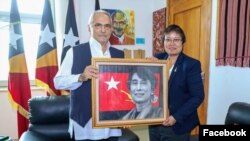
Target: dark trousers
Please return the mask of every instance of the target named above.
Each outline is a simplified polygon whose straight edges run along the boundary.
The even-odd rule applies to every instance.
[[[120,137],[111,137],[107,139],[95,140],[98,141],[118,141],[118,138]],[[92,140],[75,140],[78,141],[94,141]]]
[[[171,127],[168,127],[160,125],[153,125],[149,126],[149,135],[150,141],[189,141],[190,133],[187,133],[179,135],[175,134]]]

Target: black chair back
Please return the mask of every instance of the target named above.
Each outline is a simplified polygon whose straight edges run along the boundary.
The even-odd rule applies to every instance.
[[[225,123],[227,125],[234,124],[238,124],[249,125],[250,123],[250,105],[249,103],[241,102],[234,102],[236,103],[232,103],[229,108],[226,116]]]
[[[69,116],[69,97],[67,96],[37,96],[31,98],[28,103],[29,105],[29,113],[30,111],[29,118],[30,123],[29,127],[29,131],[32,131],[36,133],[40,133],[41,134],[49,137],[56,141],[62,141],[71,140],[68,132]]]

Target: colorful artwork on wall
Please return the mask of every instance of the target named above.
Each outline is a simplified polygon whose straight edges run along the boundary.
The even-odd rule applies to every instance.
[[[164,47],[163,43],[162,38],[164,31],[164,30],[166,26],[166,8],[163,8],[154,12],[153,13],[153,54],[160,53],[158,52],[162,52],[164,51]]]
[[[135,27],[134,23],[135,21],[135,14],[133,10],[123,10],[107,9],[103,9],[105,10],[111,14],[113,22],[113,31],[110,39],[110,43],[113,45],[134,45],[135,43],[135,35],[134,31]]]

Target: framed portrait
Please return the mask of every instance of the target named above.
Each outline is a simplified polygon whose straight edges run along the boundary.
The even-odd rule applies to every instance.
[[[168,61],[164,60],[133,59],[126,59],[104,58],[92,58],[92,65],[96,66],[99,71],[98,78],[92,80],[92,112],[93,126],[94,128],[107,127],[120,127],[129,126],[146,125],[161,124],[166,118],[168,114],[167,104],[168,94],[169,65]]]
[[[135,11],[133,10],[128,10],[110,9],[103,9],[106,11],[110,14],[112,19],[112,23],[113,31],[109,40],[112,45],[135,45]]]
[[[166,24],[166,8],[162,8],[162,9],[157,10],[153,12],[153,54],[158,54],[156,53],[164,52],[164,45],[162,39],[162,35],[164,35],[164,31]]]

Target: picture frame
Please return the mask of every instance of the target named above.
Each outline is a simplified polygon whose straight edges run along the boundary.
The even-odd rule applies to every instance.
[[[169,62],[166,60],[140,59],[128,59],[106,58],[92,58],[92,65],[98,68],[99,71],[98,78],[92,78],[92,120],[93,128],[114,127],[120,127],[133,126],[146,125],[161,124],[165,120],[168,115],[168,90],[169,68]],[[141,107],[147,107],[145,108],[139,108]]]

